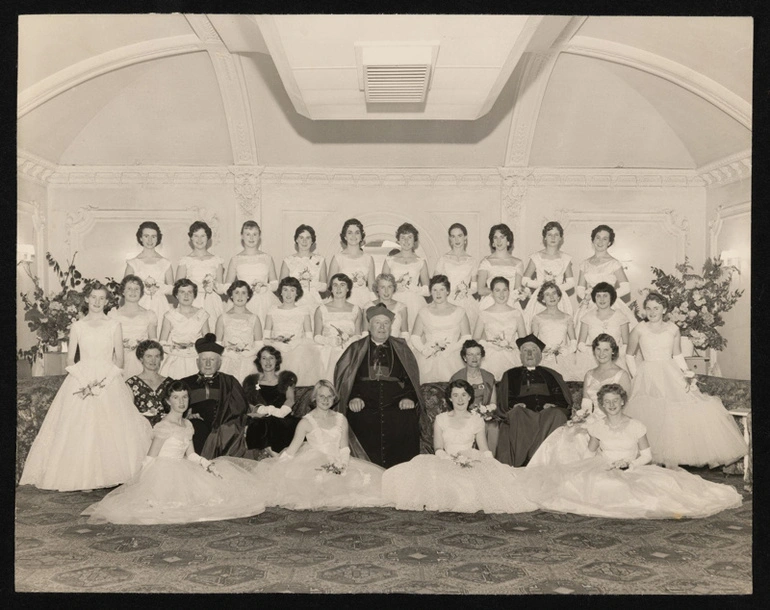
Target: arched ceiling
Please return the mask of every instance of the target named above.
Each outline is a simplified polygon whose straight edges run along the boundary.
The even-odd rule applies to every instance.
[[[254,165],[361,167],[492,167],[503,166],[664,168],[697,169],[751,149],[752,21],[747,18],[484,16],[316,16],[176,15],[26,15],[19,19],[18,149],[56,165],[180,165],[209,166]],[[392,107],[379,111],[366,104],[354,81],[356,39],[398,42],[439,41],[433,84],[423,108],[394,112]],[[324,115],[354,117],[346,120],[319,120]]]

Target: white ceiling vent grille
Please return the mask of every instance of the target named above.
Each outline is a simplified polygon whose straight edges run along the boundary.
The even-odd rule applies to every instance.
[[[421,103],[425,102],[430,85],[433,70],[438,52],[438,43],[391,43],[380,42],[376,43],[355,43],[359,85],[359,89],[364,91],[366,103]]]

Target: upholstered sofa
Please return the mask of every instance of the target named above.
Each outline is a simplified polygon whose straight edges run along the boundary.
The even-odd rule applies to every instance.
[[[17,419],[16,482],[18,483],[29,449],[53,399],[65,376],[52,376],[18,380],[17,389]],[[750,441],[751,415],[751,381],[730,379],[701,375],[697,375],[699,388],[705,393],[719,396],[728,410],[739,412],[748,412],[748,417],[738,417],[740,427],[747,426]],[[444,397],[446,383],[428,383],[422,385],[421,390],[426,408],[421,419],[421,453],[432,453],[433,421],[437,414],[448,409]],[[310,387],[298,388],[294,414],[301,417],[310,410]],[[582,391],[582,382],[566,382],[572,394],[575,407],[579,407]],[[745,473],[746,484],[750,485],[752,478],[750,458]]]

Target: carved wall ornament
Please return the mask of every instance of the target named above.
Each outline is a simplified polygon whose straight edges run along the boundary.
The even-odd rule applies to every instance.
[[[234,191],[241,210],[244,216],[251,218],[259,218],[261,210],[261,196],[262,192],[261,183],[261,174],[265,168],[258,168],[255,170],[233,170],[232,172],[234,179]]]

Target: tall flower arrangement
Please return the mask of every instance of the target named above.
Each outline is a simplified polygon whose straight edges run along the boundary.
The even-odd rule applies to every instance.
[[[35,287],[31,293],[20,293],[25,312],[24,318],[32,332],[37,335],[38,343],[27,350],[18,350],[18,357],[27,359],[31,364],[48,349],[57,347],[64,341],[68,340],[69,330],[73,322],[87,313],[87,306],[83,292],[85,288],[96,280],[84,278],[75,266],[74,261],[77,252],[64,270],[50,253],[46,253],[46,260],[56,276],[60,286],[59,291],[51,291],[46,295],[37,277],[30,275]],[[104,311],[108,311],[119,304],[120,294],[120,284],[112,278],[107,278],[104,284],[108,291],[108,303]]]
[[[651,267],[654,277],[652,284],[653,290],[664,296],[668,301],[667,317],[679,327],[681,335],[689,338],[696,349],[708,349],[723,350],[728,341],[716,330],[724,325],[723,314],[731,309],[743,294],[743,290],[730,290],[732,275],[737,269],[731,266],[725,266],[720,257],[705,259],[701,275],[693,273],[693,268],[686,257],[684,263],[675,266],[676,274],[669,274],[658,268]],[[644,310],[639,308],[638,303],[632,303],[632,308],[639,319],[644,320]],[[643,302],[650,289],[639,290]]]

